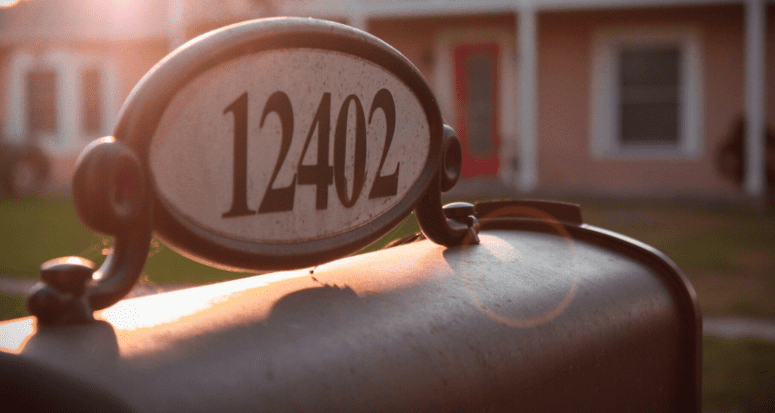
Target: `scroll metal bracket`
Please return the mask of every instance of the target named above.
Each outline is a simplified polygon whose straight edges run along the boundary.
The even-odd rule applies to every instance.
[[[458,181],[462,167],[462,147],[456,132],[449,126],[444,124],[444,131],[441,154],[441,164],[437,177],[433,179],[427,191],[415,207],[415,211],[420,228],[427,238],[436,243],[449,247],[470,244],[479,244],[478,234],[480,226],[475,214],[474,205],[462,202],[453,203],[442,207],[441,200],[441,193],[449,191]]]
[[[115,237],[111,251],[99,269],[95,270],[92,262],[80,257],[63,257],[47,261],[41,265],[42,281],[35,286],[28,302],[28,310],[43,324],[73,324],[93,320],[92,312],[113,305],[129,293],[139,278],[149,252],[152,233],[151,197],[148,192],[145,172],[136,154],[126,146],[111,136],[96,140],[87,146],[77,161],[73,182],[73,195],[76,209],[82,222],[96,232]]]

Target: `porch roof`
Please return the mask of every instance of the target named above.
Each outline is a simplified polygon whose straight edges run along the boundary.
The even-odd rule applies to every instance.
[[[109,41],[116,40],[166,36],[167,31],[166,26],[168,19],[168,1],[138,0],[23,0],[12,7],[0,9],[0,43],[5,44],[22,42],[49,41],[53,39],[64,40]]]

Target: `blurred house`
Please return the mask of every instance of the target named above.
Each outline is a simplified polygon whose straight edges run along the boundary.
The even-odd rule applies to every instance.
[[[109,135],[121,105],[135,84],[150,67],[167,54],[167,7],[164,3],[117,0],[23,0],[10,7],[0,9],[0,112],[2,138],[10,142],[39,144],[52,159],[51,181],[48,185],[49,190],[59,192],[68,188],[75,159],[87,143],[96,138]]]
[[[496,180],[518,192],[623,196],[670,196],[704,198],[729,198],[761,195],[765,188],[764,128],[775,127],[775,87],[775,53],[775,2],[762,0],[273,0],[170,0],[162,1],[94,0],[27,0],[0,12],[0,73],[4,98],[0,104],[0,120],[7,139],[35,139],[61,160],[62,178],[80,149],[93,137],[109,134],[120,104],[145,71],[181,42],[223,25],[259,17],[290,15],[335,20],[372,33],[401,51],[422,71],[437,96],[445,120],[455,128],[464,143],[464,176]],[[746,118],[746,144],[742,155],[747,166],[740,189],[720,174],[715,164],[716,150],[733,131],[736,118]]]

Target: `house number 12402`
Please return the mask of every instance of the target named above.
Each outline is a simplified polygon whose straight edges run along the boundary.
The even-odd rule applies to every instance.
[[[327,210],[329,186],[334,183],[339,200],[344,207],[350,208],[358,201],[366,181],[366,121],[363,107],[358,97],[352,94],[345,98],[339,111],[334,132],[333,166],[330,165],[329,152],[331,113],[331,94],[327,92],[323,94],[303,145],[296,172],[288,186],[275,188],[274,182],[285,161],[292,143],[294,128],[294,117],[291,103],[286,93],[277,90],[267,99],[260,121],[260,128],[270,113],[275,112],[280,119],[281,133],[281,142],[279,154],[263,198],[257,211],[250,209],[247,203],[247,133],[248,93],[244,93],[225,108],[223,114],[232,114],[234,121],[234,157],[232,202],[230,209],[222,214],[223,218],[237,217],[255,214],[293,211],[296,185],[316,185],[316,210]],[[396,113],[393,97],[389,90],[383,88],[377,92],[371,103],[368,121],[369,125],[376,110],[381,108],[386,120],[385,142],[374,181],[368,195],[368,199],[395,196],[397,192],[400,163],[396,167],[394,172],[383,176],[382,169],[392,142],[395,129]],[[352,192],[348,195],[348,182],[345,174],[346,136],[348,125],[348,115],[352,104],[355,109],[355,136]],[[306,165],[302,163],[315,130],[318,136],[316,165]]]

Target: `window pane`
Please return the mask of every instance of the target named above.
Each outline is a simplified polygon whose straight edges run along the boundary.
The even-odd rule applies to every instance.
[[[625,144],[675,144],[678,140],[678,106],[676,102],[670,103],[646,103],[624,104],[621,108],[621,141]]]
[[[620,120],[621,142],[625,144],[677,144],[679,125],[679,102],[678,98],[679,84],[680,52],[677,47],[660,47],[658,48],[635,48],[623,49],[620,54],[620,103]]]
[[[83,90],[83,128],[84,132],[96,134],[101,133],[101,89],[100,74],[97,69],[91,69],[84,72],[82,80]]]
[[[27,87],[28,106],[27,110],[28,128],[29,132],[55,132],[57,128],[57,79],[56,72],[49,70],[43,71],[34,71],[28,72],[26,77]]]
[[[624,86],[631,85],[677,85],[679,77],[679,64],[680,51],[674,47],[669,48],[637,48],[623,49],[621,53],[622,82]]]

